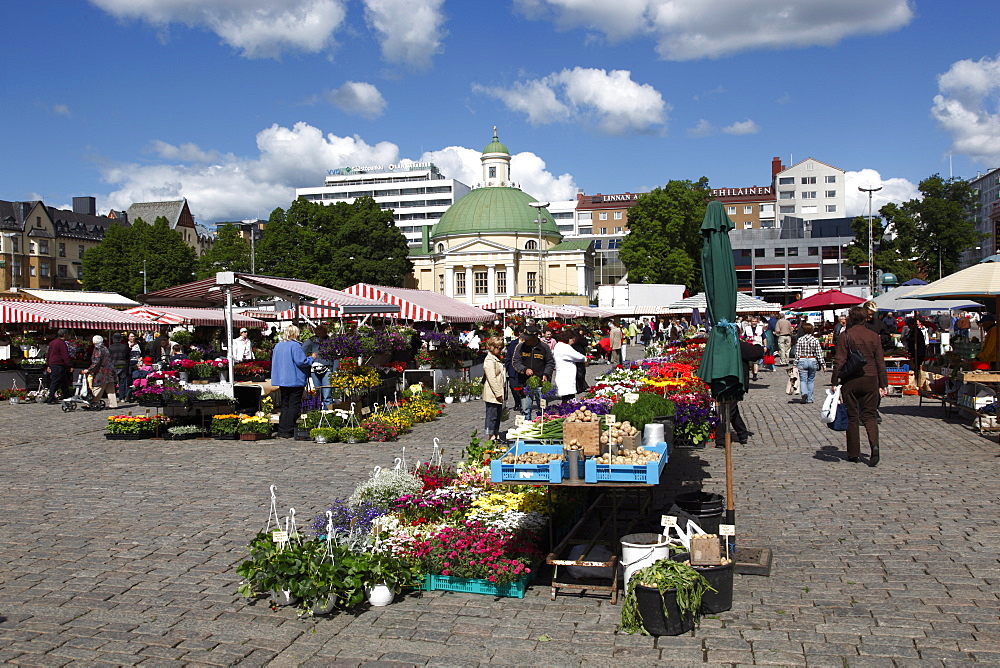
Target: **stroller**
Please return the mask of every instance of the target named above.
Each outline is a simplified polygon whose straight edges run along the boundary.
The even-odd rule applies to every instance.
[[[103,399],[99,399],[94,397],[91,385],[91,377],[85,373],[81,373],[74,384],[75,394],[71,397],[62,400],[62,408],[63,412],[75,411],[79,405],[85,410],[102,410],[106,408],[106,403]]]

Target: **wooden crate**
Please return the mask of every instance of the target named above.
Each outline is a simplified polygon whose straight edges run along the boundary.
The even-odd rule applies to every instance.
[[[601,455],[601,446],[600,442],[601,428],[600,423],[594,422],[563,422],[563,443],[568,445],[574,438],[582,448],[584,457],[597,456]]]

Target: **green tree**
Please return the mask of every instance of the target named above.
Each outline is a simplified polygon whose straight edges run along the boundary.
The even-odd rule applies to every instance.
[[[918,187],[922,196],[900,204],[890,203],[878,210],[883,220],[875,220],[873,225],[876,242],[874,265],[876,269],[894,272],[902,282],[922,272],[931,281],[959,270],[961,253],[972,248],[983,239],[973,224],[970,214],[976,202],[976,196],[967,181],[958,178],[944,179],[937,173],[919,182]],[[854,221],[855,240],[848,252],[848,260],[856,265],[867,262],[868,234],[867,219],[860,217]],[[888,240],[882,237],[888,231],[893,238]]]
[[[170,229],[166,218],[158,217],[151,226],[139,218],[129,227],[114,224],[109,227],[104,240],[98,245],[85,252],[82,264],[84,272],[84,289],[116,292],[133,299],[144,292],[144,270],[146,288],[149,292],[189,282],[193,277],[196,255],[194,250],[184,242],[182,233]]]
[[[711,194],[707,177],[703,177],[696,182],[685,180],[671,180],[665,186],[639,196],[635,204],[629,211],[629,233],[622,242],[619,255],[627,270],[631,283],[672,283],[685,285],[694,292],[702,288],[700,257],[703,239],[700,230]]]
[[[392,211],[382,211],[371,197],[362,197],[349,204],[343,202],[326,206],[300,199],[293,202],[286,212],[280,208],[274,210],[258,244],[258,265],[261,271],[272,275],[302,279],[336,289],[341,289],[360,282],[391,286],[402,286],[405,279],[413,270],[406,239],[395,225]]]
[[[240,231],[235,225],[228,223],[218,228],[213,246],[197,260],[197,278],[202,279],[214,276],[217,271],[231,271],[247,273],[251,270],[251,246],[249,241],[241,236]]]

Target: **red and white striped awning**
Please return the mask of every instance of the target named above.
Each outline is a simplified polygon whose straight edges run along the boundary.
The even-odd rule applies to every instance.
[[[495,319],[494,315],[484,310],[447,296],[429,291],[359,283],[344,290],[353,295],[400,306],[399,318],[412,321],[451,322],[485,322]]]
[[[491,311],[524,312],[534,317],[551,318],[565,318],[578,317],[578,313],[565,307],[512,299],[502,299],[479,306],[480,308]]]
[[[0,305],[0,322],[7,324],[44,324],[52,327],[86,329],[108,329],[157,330],[156,324],[127,313],[103,306],[83,304],[70,304],[50,302],[33,302],[13,300],[1,300]]]
[[[219,309],[184,307],[158,307],[140,306],[124,311],[130,314],[159,324],[172,325],[217,326],[225,326],[225,309]],[[240,314],[234,314],[233,323],[235,327],[263,327],[265,322]]]

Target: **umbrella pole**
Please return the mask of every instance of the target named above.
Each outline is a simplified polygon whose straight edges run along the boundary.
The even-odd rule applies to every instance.
[[[735,524],[735,515],[733,493],[732,443],[730,429],[731,407],[728,402],[720,402],[719,405],[724,406],[722,424],[724,431],[726,482],[726,505],[725,524]]]

